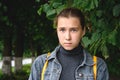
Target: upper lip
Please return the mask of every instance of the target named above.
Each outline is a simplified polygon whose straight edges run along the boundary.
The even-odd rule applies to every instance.
[[[63,43],[66,44],[72,44],[70,43]]]

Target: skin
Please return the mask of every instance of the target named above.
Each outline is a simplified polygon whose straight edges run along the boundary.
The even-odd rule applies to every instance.
[[[85,29],[82,29],[81,24],[78,18],[76,17],[67,17],[69,18],[65,17],[59,17],[58,20],[57,28],[57,32],[58,38],[60,45],[62,45],[63,48],[67,50],[72,50],[78,46],[81,40],[81,39],[85,33]]]

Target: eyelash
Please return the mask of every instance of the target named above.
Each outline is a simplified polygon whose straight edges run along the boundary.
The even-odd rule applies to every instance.
[[[71,29],[72,32],[76,32],[78,30],[75,29]]]
[[[66,30],[63,28],[61,28],[60,31],[63,32]]]
[[[65,30],[66,29],[62,28],[58,31],[65,32]],[[75,32],[78,30],[76,29],[72,29],[69,31]]]

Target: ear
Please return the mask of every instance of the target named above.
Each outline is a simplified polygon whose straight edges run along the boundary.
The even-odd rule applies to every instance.
[[[86,27],[84,27],[82,37],[85,35],[86,31]]]

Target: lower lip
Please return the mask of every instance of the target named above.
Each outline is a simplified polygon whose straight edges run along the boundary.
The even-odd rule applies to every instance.
[[[65,46],[70,46],[72,44],[70,43],[65,43]]]

